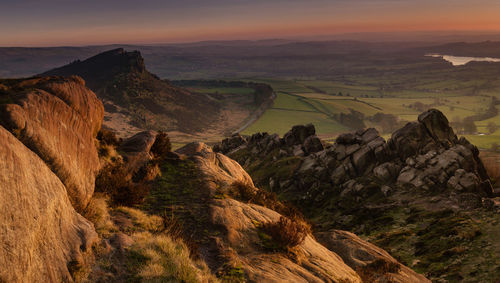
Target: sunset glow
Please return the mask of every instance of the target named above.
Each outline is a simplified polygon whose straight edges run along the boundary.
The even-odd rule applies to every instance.
[[[15,1],[1,0],[2,8],[0,12],[0,46],[36,46],[77,45],[119,43],[162,43],[222,39],[251,39],[324,35],[358,32],[421,31],[500,31],[500,1],[492,0],[458,0],[424,1],[366,0],[344,1],[309,0],[269,1],[225,0],[203,1],[199,0],[181,1],[177,0],[171,1],[148,0],[144,1],[99,1],[55,0],[41,1],[25,0]]]

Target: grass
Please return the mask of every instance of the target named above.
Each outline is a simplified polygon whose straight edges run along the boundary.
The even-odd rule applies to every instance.
[[[148,215],[144,212],[140,210],[128,207],[121,206],[116,208],[115,211],[123,213],[126,215],[132,220],[134,227],[149,231],[158,231],[162,228],[163,220],[160,216],[154,215]]]
[[[219,281],[212,275],[204,262],[200,260],[193,260],[190,256],[190,252],[188,248],[182,241],[173,239],[164,235],[154,235],[148,232],[139,232],[132,235],[135,243],[130,249],[129,253],[136,255],[132,258],[137,262],[133,262],[138,266],[137,275],[144,282],[215,282]]]
[[[254,94],[255,90],[253,88],[235,87],[225,87],[203,88],[195,87],[193,88],[189,87],[188,89],[198,93],[203,93],[214,94],[218,93],[219,94],[235,94],[246,95],[250,95]]]
[[[336,134],[347,131],[349,129],[322,113],[316,112],[309,112],[290,110],[283,110],[270,108],[256,122],[242,132],[242,134],[250,135],[254,133],[261,132],[277,133],[282,135],[289,131],[294,125],[311,123],[315,125],[317,132],[321,134]]]
[[[492,90],[496,89],[500,90],[500,84],[488,79],[477,79],[463,78],[456,75],[444,80],[436,79],[436,75],[426,74],[417,79],[409,75],[399,73],[389,78],[383,78],[371,79],[363,75],[344,76],[342,80],[299,80],[272,78],[274,79],[256,78],[252,80],[270,84],[275,90],[277,94],[274,105],[270,108],[255,122],[241,133],[249,135],[259,132],[277,133],[283,136],[293,125],[311,123],[315,125],[317,134],[326,139],[332,139],[340,133],[354,130],[332,119],[333,115],[341,113],[349,113],[351,108],[368,116],[373,115],[379,112],[396,115],[401,121],[415,121],[421,111],[408,107],[416,102],[420,102],[429,107],[440,109],[451,121],[486,112],[491,103],[491,96],[500,96]],[[493,143],[500,143],[500,130],[491,135],[466,135],[469,140],[483,149],[490,148]],[[487,120],[475,122],[479,132],[486,133],[488,123],[493,122],[500,126],[500,114]],[[388,84],[391,88],[380,90],[380,85]],[[367,126],[378,126],[366,121]],[[338,94],[339,90],[344,96],[338,96],[332,94]],[[345,96],[349,92],[350,97]]]
[[[83,214],[84,217],[93,223],[97,233],[103,237],[108,237],[112,235],[118,229],[111,219],[109,212],[108,203],[108,197],[102,194],[96,193],[91,199]]]

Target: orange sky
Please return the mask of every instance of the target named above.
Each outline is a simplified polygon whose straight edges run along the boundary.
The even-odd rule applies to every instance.
[[[214,39],[247,39],[272,38],[335,34],[355,32],[418,31],[500,31],[500,0],[495,0],[341,0],[252,0],[172,0],[168,1],[152,0],[135,1],[129,0],[114,1],[108,0],[46,0],[42,1],[28,0],[0,0],[0,46],[43,46],[121,43],[152,43],[207,40]]]

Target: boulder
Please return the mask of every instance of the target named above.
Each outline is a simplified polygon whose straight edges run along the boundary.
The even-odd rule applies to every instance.
[[[304,149],[307,154],[309,154],[321,151],[325,148],[324,147],[321,141],[317,136],[313,135],[306,138],[304,142]]]
[[[291,146],[300,144],[302,145],[306,139],[310,136],[316,135],[315,134],[315,127],[311,124],[307,124],[309,125],[301,125],[293,126],[291,130],[284,135],[283,139],[284,141],[287,146]]]
[[[103,106],[94,93],[85,87],[83,80],[77,77],[63,78],[55,77],[29,79],[20,82],[12,88],[18,93],[14,96],[14,103],[0,106],[0,124],[13,133],[30,149],[36,153],[64,183],[73,206],[79,211],[85,208],[93,193],[95,176],[100,166],[94,139],[101,125],[104,111]]]
[[[97,239],[97,235],[92,224],[76,212],[70,202],[65,186],[40,157],[31,151],[9,132],[0,125],[0,206],[2,210],[0,217],[0,276],[0,282],[73,282],[70,268],[78,267],[84,262],[83,254],[91,250],[91,246]]]
[[[358,144],[362,142],[362,139],[356,135],[352,133],[346,133],[338,136],[336,140],[336,143],[342,145],[347,145]]]
[[[440,143],[445,146],[457,143],[458,139],[453,130],[449,125],[449,123],[446,117],[443,113],[438,110],[434,109],[427,110],[429,111],[424,112],[418,116],[418,121],[425,126],[430,135],[435,141]]]
[[[123,141],[119,148],[122,151],[126,153],[132,153],[149,152],[156,139],[157,132],[153,131],[144,131],[138,133],[131,137]]]

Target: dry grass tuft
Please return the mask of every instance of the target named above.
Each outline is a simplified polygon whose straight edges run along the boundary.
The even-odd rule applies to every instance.
[[[370,263],[365,266],[361,267],[356,270],[358,274],[364,282],[378,282],[379,279],[385,278],[388,282],[392,282],[391,281],[389,277],[388,273],[395,273],[399,272],[401,268],[400,264],[382,259],[377,259]],[[379,282],[387,282],[383,280],[382,280]]]
[[[117,227],[114,224],[109,213],[108,203],[108,199],[105,195],[101,194],[94,194],[87,207],[83,212],[83,216],[94,224],[96,230],[100,236],[106,237],[110,236],[113,232],[117,231]]]
[[[308,233],[310,233],[310,227],[304,223],[298,222],[282,216],[278,222],[274,222],[264,223],[262,228],[266,234],[270,235],[275,243],[281,248],[285,249],[289,249],[297,246],[301,244],[305,239]]]
[[[166,235],[160,234],[155,235],[147,232],[142,232],[131,235],[136,242],[131,248],[131,252],[138,254],[147,259],[141,262],[138,272],[139,277],[145,282],[215,282],[219,281],[212,275],[204,262],[197,260],[193,260],[190,256],[190,252],[187,246],[181,240],[172,238]]]
[[[154,215],[149,215],[137,209],[122,206],[114,209],[115,211],[124,213],[131,219],[134,225],[144,230],[156,232],[161,230],[163,226],[163,220],[161,217]]]

